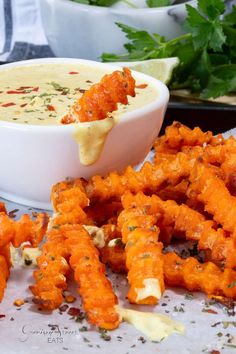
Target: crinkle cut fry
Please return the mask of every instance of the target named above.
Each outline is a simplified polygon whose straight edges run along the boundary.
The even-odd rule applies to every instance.
[[[66,116],[62,118],[61,123],[66,124],[74,122],[86,122],[100,120],[106,118],[108,113],[114,111],[118,109],[118,103],[128,104],[127,96],[129,95],[133,97],[135,96],[135,81],[131,74],[131,71],[127,68],[123,68],[123,72],[118,70],[110,74],[105,75],[98,84],[92,85],[78,100],[71,108],[69,112]]]
[[[235,219],[236,211],[236,198],[230,194],[228,190],[223,181],[214,174],[209,167],[201,163],[197,163],[193,169],[190,176],[190,182],[191,182],[188,193],[194,196],[198,200],[203,203],[207,212],[211,214],[216,222],[222,225],[225,230],[232,233],[232,237],[236,238],[236,217]]]
[[[229,190],[231,194],[231,195],[236,196],[236,140],[235,138],[231,136],[231,137],[227,139],[224,146],[226,151],[225,152],[225,157],[223,162],[221,166],[222,171],[224,172],[226,185]]]
[[[128,190],[134,193],[141,191],[155,192],[161,189],[165,184],[174,185],[178,184],[184,178],[188,177],[195,161],[190,160],[186,154],[178,153],[173,161],[164,161],[158,165],[154,165],[148,162],[143,165],[140,171],[136,171],[130,166],[120,175],[115,172],[110,173],[107,177],[103,178],[100,176],[95,176],[84,186],[88,197],[93,203],[95,200],[104,201],[111,199],[120,200],[121,196]]]
[[[80,180],[78,179],[76,180],[60,182],[53,186],[51,194],[51,201],[54,207],[55,215],[51,222],[51,226],[63,225],[70,224],[93,224],[93,222],[87,215],[84,210],[89,204],[89,200],[85,192],[82,179]]]
[[[195,127],[193,130],[179,122],[175,121],[171,125],[166,128],[164,135],[157,139],[154,145],[156,152],[160,152],[175,153],[181,151],[182,146],[202,146],[203,144],[210,143],[213,139],[212,132],[209,131],[204,133],[199,127]]]
[[[176,153],[180,151],[184,153],[188,154],[189,158],[209,164],[214,165],[221,166],[222,174],[222,178],[225,182],[227,187],[232,195],[236,196],[236,139],[232,136],[225,140],[221,135],[214,137],[210,137],[210,132],[204,133],[200,131],[197,134],[198,128],[191,130],[177,122],[174,122],[173,125],[166,128],[166,134],[158,138],[157,139],[154,145],[156,152],[154,158],[156,165],[164,160],[173,160]],[[181,127],[177,129],[176,125]],[[182,128],[182,134],[179,132]],[[199,139],[197,137],[199,133]]]
[[[34,296],[34,302],[38,304],[42,309],[51,311],[59,307],[63,301],[63,290],[67,289],[66,277],[70,268],[67,262],[69,255],[68,250],[65,244],[65,236],[62,228],[53,229],[47,233],[47,239],[42,248],[42,252],[41,256],[37,258],[38,270],[34,271],[35,284],[29,287]]]
[[[164,271],[165,281],[168,285],[173,286],[183,287],[191,291],[202,291],[209,295],[218,295],[234,299],[236,299],[236,271],[226,268],[223,271],[212,262],[200,263],[194,258],[192,257],[185,259],[180,258],[176,253],[172,252],[164,255]]]
[[[40,243],[45,233],[47,227],[48,221],[48,217],[46,213],[38,214],[36,220],[32,221],[28,215],[23,215],[19,221],[15,221],[11,219],[8,215],[4,204],[0,202],[0,269],[0,303],[2,300],[7,280],[9,276],[11,264],[10,245],[12,243],[14,247],[19,247],[22,242],[29,241],[35,248]]]
[[[159,229],[154,226],[156,222],[157,217],[155,216],[146,215],[144,208],[133,208],[131,209],[123,210],[118,217],[118,225],[121,230],[122,236],[122,241],[125,245],[126,261],[126,266],[128,270],[128,281],[130,286],[128,294],[128,298],[131,303],[152,305],[157,303],[159,301],[164,290],[163,267],[162,243],[158,242]],[[151,282],[155,289],[149,287]]]
[[[66,228],[66,244],[71,255],[69,262],[74,272],[75,281],[80,285],[78,290],[83,300],[83,306],[88,317],[89,322],[99,327],[106,329],[112,329],[117,328],[121,320],[119,315],[116,310],[116,306],[118,302],[117,298],[113,291],[111,283],[105,276],[105,267],[99,260],[99,253],[87,231],[80,225],[76,225]]]
[[[12,242],[14,247],[18,247],[24,242],[29,241],[33,247],[37,247],[41,241],[46,231],[49,219],[47,213],[42,213],[38,214],[35,220],[31,220],[30,216],[26,214],[22,216],[20,220],[16,221],[12,220],[4,211],[0,215],[0,247]]]
[[[206,220],[204,216],[198,212],[190,208],[186,204],[178,205],[174,200],[165,201],[161,200],[158,196],[154,195],[150,197],[146,196],[141,192],[136,195],[127,192],[122,198],[122,201],[125,208],[137,207],[144,206],[146,209],[148,214],[161,214],[161,224],[158,220],[158,225],[161,231],[163,226],[172,226],[172,235],[176,232],[183,232],[186,236],[187,240],[193,240],[198,241],[198,249],[209,251],[209,256],[212,261],[219,265],[223,265],[229,268],[233,268],[236,267],[236,243],[234,239],[227,236],[221,228],[216,229],[214,221],[210,220]]]

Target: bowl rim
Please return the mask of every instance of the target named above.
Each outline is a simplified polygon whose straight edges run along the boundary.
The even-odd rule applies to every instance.
[[[57,3],[61,2],[62,3],[71,3],[71,5],[69,6],[76,7],[81,7],[85,10],[93,9],[98,12],[102,12],[106,11],[117,14],[130,14],[134,12],[134,11],[138,12],[153,13],[158,13],[165,12],[169,9],[177,8],[185,6],[187,4],[191,5],[192,4],[196,3],[197,0],[187,0],[186,2],[178,4],[167,6],[152,8],[126,8],[122,9],[103,6],[98,6],[79,3],[74,2],[70,0],[57,0]],[[48,2],[53,1],[54,3],[54,0],[42,0],[40,1]],[[52,5],[55,6],[55,4]]]
[[[142,73],[132,70],[136,77],[142,81],[146,81],[154,86],[157,90],[159,94],[157,99],[139,108],[133,110],[129,112],[122,114],[122,119],[119,120],[119,125],[131,120],[135,121],[145,113],[145,114],[156,110],[167,105],[170,96],[169,91],[166,85],[160,81],[152,77]],[[41,58],[37,59],[33,59],[15,62],[7,64],[0,66],[0,72],[5,70],[5,69],[23,66],[31,66],[43,64],[55,64],[55,62],[59,64],[83,64],[93,66],[100,68],[103,66],[112,71],[122,69],[122,67],[100,62],[90,60],[71,58]],[[60,124],[50,125],[23,124],[19,123],[11,122],[0,120],[0,128],[9,128],[17,130],[26,131],[30,131],[35,130],[45,132],[45,130],[60,133],[67,131],[71,132],[75,124],[61,125]],[[91,124],[86,122],[80,124]]]

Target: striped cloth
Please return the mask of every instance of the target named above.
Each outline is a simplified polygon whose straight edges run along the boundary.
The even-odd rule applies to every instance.
[[[40,16],[39,5],[39,0],[0,0],[0,61],[14,61],[44,57],[50,57],[54,56],[53,53],[47,43],[43,30]]]

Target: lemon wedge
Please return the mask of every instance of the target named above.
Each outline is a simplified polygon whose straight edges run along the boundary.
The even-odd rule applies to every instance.
[[[151,76],[161,81],[166,84],[169,82],[172,76],[173,71],[179,63],[179,58],[175,57],[170,57],[172,58],[154,59],[146,60],[142,61],[124,62],[119,62],[111,63],[114,65],[129,67],[130,69],[138,71]]]

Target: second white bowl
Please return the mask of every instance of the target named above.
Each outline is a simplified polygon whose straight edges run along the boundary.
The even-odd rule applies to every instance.
[[[124,52],[123,44],[127,42],[124,33],[114,24],[118,22],[164,36],[168,39],[174,38],[184,33],[182,26],[186,14],[185,3],[166,7],[156,8],[128,9],[119,9],[107,7],[100,7],[76,3],[69,0],[40,0],[42,20],[46,36],[50,45],[56,56],[63,57],[70,57],[86,59],[98,60],[103,52],[107,52],[120,54]],[[192,0],[187,3],[191,5],[196,5],[196,0]]]

